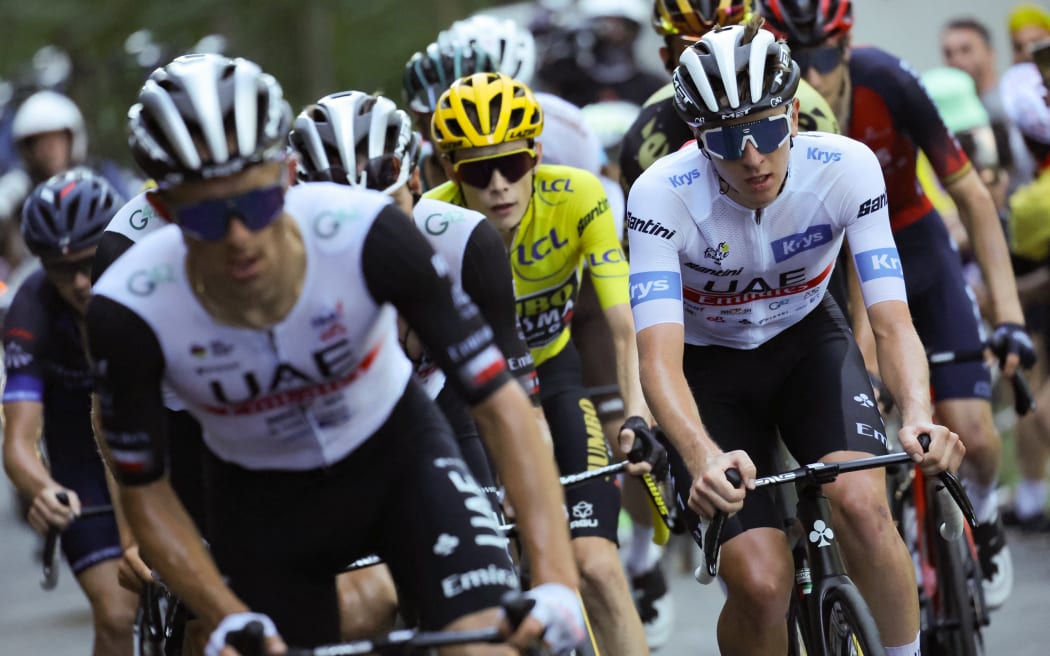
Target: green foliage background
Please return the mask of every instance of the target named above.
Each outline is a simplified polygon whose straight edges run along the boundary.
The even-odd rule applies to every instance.
[[[148,71],[136,66],[123,49],[124,40],[134,31],[145,28],[152,31],[155,41],[167,48],[165,61],[178,54],[209,33],[221,33],[229,39],[225,54],[248,57],[276,76],[295,111],[325,93],[351,88],[384,92],[401,103],[401,75],[407,58],[433,40],[452,21],[489,6],[505,4],[494,0],[49,0],[0,0],[0,78],[15,79],[38,48],[51,43],[69,52],[75,65],[69,93],[83,110],[89,127],[92,154],[130,162],[126,152],[124,122],[127,110]]]

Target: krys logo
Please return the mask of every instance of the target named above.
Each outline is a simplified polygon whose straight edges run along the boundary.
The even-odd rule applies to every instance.
[[[780,263],[798,254],[813,248],[829,243],[832,239],[832,231],[829,224],[821,224],[809,228],[804,232],[793,234],[770,243],[776,263]]]
[[[662,299],[680,300],[682,287],[680,273],[667,271],[654,271],[634,274],[630,276],[629,286],[630,300],[632,307],[645,302]]]
[[[807,150],[807,160],[818,161],[824,164],[841,161],[842,152],[823,150],[817,147],[809,147]]]
[[[668,179],[673,188],[678,188],[682,186],[690,186],[694,181],[700,179],[700,170],[694,169],[684,173],[671,176]]]
[[[313,230],[317,236],[326,239],[334,237],[340,230],[342,226],[359,218],[360,213],[343,210],[336,210],[334,211],[325,211],[317,215],[313,221]]]
[[[159,285],[166,283],[171,283],[175,281],[174,269],[169,265],[164,264],[147,269],[139,270],[133,273],[128,279],[127,284],[127,288],[129,292],[138,296],[147,296],[153,293]]]
[[[904,276],[897,249],[893,247],[862,252],[855,255],[855,260],[858,273],[863,282],[879,278],[888,277],[903,278]]]

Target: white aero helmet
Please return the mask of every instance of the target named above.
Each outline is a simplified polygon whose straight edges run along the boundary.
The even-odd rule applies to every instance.
[[[167,65],[154,71],[139,92],[138,101],[129,111],[129,143],[134,158],[145,173],[163,186],[177,184],[190,179],[202,179],[226,176],[273,157],[283,150],[291,112],[277,81],[251,61],[209,53],[180,56]]]
[[[494,58],[499,72],[509,76],[527,85],[531,85],[537,66],[535,41],[531,31],[510,19],[503,19],[485,14],[478,14],[469,18],[456,21],[446,30],[439,34],[438,43],[444,48],[455,42],[477,44]]]
[[[791,59],[790,50],[785,43],[777,41],[771,32],[751,26],[732,25],[715,29],[705,34],[701,40],[684,51],[672,76],[675,95],[673,104],[680,117],[692,127],[697,128],[745,116],[788,103],[795,97],[800,81],[799,66]]]
[[[18,108],[12,121],[12,138],[16,143],[35,135],[54,131],[67,130],[71,135],[71,157],[74,164],[83,162],[87,156],[87,136],[83,116],[74,102],[63,94],[49,90],[41,90],[28,97]]]
[[[359,91],[346,91],[325,96],[303,110],[295,120],[289,136],[289,143],[298,155],[298,176],[302,181],[330,181],[353,186],[360,186],[390,193],[406,183],[414,168],[421,144],[420,136],[413,131],[411,117],[388,98]],[[358,152],[367,160],[364,169],[357,175]]]

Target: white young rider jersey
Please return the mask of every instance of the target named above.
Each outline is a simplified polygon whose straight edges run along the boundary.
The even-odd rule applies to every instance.
[[[136,326],[153,334],[142,342],[160,349],[157,368],[202,425],[207,446],[220,458],[250,469],[310,470],[337,462],[358,447],[387,420],[411,376],[411,365],[397,341],[396,314],[399,309],[456,380],[470,403],[504,380],[505,362],[491,340],[475,337],[486,330],[470,300],[445,278],[446,266],[383,194],[329,183],[309,183],[288,190],[284,209],[297,222],[306,253],[306,271],[299,297],[286,316],[266,330],[243,329],[219,323],[203,309],[187,280],[182,232],[174,225],[158,229],[113,263],[96,284],[88,316],[89,341],[96,355],[103,396],[103,424],[119,477],[142,482],[155,477],[157,449],[141,445],[164,439],[152,433],[148,417],[140,417],[135,402],[137,373],[115,372],[116,362],[131,370],[153,353],[145,353],[130,361],[115,339],[132,340]],[[398,308],[376,299],[377,290],[396,299]]]
[[[889,300],[906,301],[903,273],[889,224],[885,186],[877,158],[864,144],[838,135],[812,132],[796,135],[790,154],[789,171],[782,191],[770,205],[758,211],[740,205],[720,191],[722,184],[711,162],[692,143],[654,163],[633,185],[628,202],[631,301],[637,332],[661,322],[684,324],[686,344],[754,349],[805,317],[823,298],[844,234],[849,241],[866,306]]]
[[[476,226],[485,219],[483,214],[448,203],[431,199],[421,199],[413,209],[413,218],[417,227],[437,253],[442,256],[448,265],[450,279],[459,287],[463,287],[463,260],[465,248]],[[431,399],[437,398],[446,381],[444,373],[429,357],[423,356],[417,364],[414,372]]]

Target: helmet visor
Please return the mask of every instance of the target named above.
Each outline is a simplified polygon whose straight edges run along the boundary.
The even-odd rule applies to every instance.
[[[747,143],[750,142],[762,154],[772,153],[782,146],[790,137],[792,128],[791,114],[790,109],[788,112],[741,124],[711,128],[700,132],[699,140],[703,147],[711,156],[725,160],[736,160],[742,158]]]

